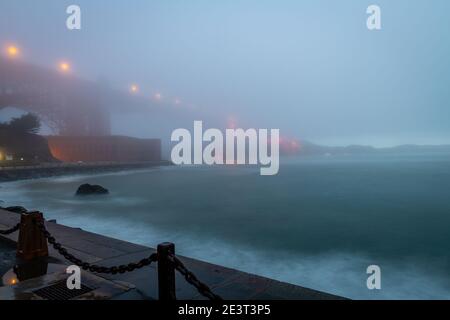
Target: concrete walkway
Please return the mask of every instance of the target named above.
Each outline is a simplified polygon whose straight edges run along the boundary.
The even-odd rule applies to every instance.
[[[286,299],[303,300],[344,299],[340,297],[267,278],[184,257],[179,257],[186,266],[190,270],[202,281],[206,283],[215,293],[226,299],[236,299],[240,300],[255,299],[269,300],[274,299]],[[154,253],[155,249],[115,239],[54,223],[46,222],[47,228],[59,242],[78,258],[84,261],[106,266],[118,265],[138,261]],[[157,299],[158,295],[156,265],[152,265],[129,273],[113,275],[97,275],[106,279],[131,283],[137,288],[128,295],[122,295],[120,299]],[[205,299],[177,273],[176,278],[176,294],[178,299]],[[21,215],[0,209],[0,229],[4,230],[17,224]],[[71,264],[61,257],[53,248],[49,247],[49,255],[63,264]],[[17,241],[18,232],[8,236],[0,236],[0,241],[4,240]]]

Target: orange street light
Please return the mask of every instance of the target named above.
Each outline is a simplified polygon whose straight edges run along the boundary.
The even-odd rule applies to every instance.
[[[17,47],[13,45],[9,45],[6,49],[7,54],[8,56],[13,58],[19,55],[19,51],[18,47]]]
[[[71,68],[69,63],[65,62],[61,62],[59,65],[59,67],[60,71],[65,72],[69,72]]]
[[[137,93],[139,91],[139,87],[137,85],[133,84],[132,86],[131,84],[130,91],[133,93]]]

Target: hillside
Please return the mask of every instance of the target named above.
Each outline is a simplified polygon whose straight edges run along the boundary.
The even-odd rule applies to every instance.
[[[300,142],[300,146],[298,155],[342,155],[363,154],[386,153],[400,153],[423,152],[450,152],[450,145],[403,145],[385,148],[376,148],[372,146],[357,145],[341,146],[337,147],[333,146],[324,146],[315,144],[307,141]]]

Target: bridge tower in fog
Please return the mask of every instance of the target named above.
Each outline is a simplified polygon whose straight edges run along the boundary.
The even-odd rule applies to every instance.
[[[13,107],[36,114],[47,125],[53,130],[55,134],[73,136],[101,136],[110,134],[110,117],[105,98],[107,94],[105,89],[97,83],[77,79],[71,75],[55,72],[42,68],[25,64],[19,61],[0,58],[0,108]]]

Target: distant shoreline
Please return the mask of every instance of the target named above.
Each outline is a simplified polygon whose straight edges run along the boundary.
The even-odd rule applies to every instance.
[[[22,180],[44,178],[78,174],[93,174],[125,171],[129,170],[144,169],[155,167],[172,165],[173,164],[169,161],[162,160],[157,162],[144,162],[122,163],[105,162],[93,163],[60,163],[54,164],[54,163],[32,166],[10,167],[0,167],[0,182],[8,182]]]
[[[320,155],[339,155],[376,154],[380,154],[422,152],[420,153],[429,152],[450,152],[450,144],[434,145],[418,145],[414,144],[404,145],[400,145],[393,147],[384,147],[380,148],[367,145],[330,146],[316,144],[308,141],[302,141],[300,144],[300,151],[294,154],[299,156]]]

